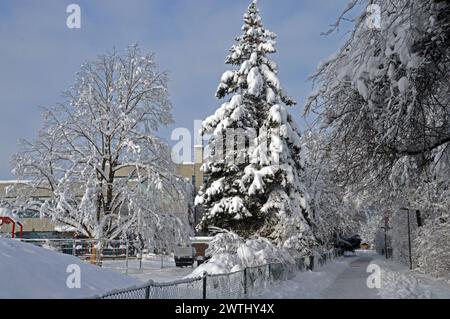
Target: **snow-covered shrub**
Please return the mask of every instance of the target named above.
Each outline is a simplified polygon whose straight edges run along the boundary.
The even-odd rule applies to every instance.
[[[205,263],[196,268],[188,277],[197,277],[202,276],[205,272],[209,274],[223,274],[242,270],[243,268],[263,265],[273,263],[294,264],[295,260],[287,251],[274,245],[268,240],[264,238],[256,236],[248,239],[245,239],[230,231],[225,231],[222,233],[215,235],[209,244],[206,254],[210,259]]]
[[[416,248],[414,251],[417,256],[417,259],[419,270],[437,277],[443,277],[450,281],[450,219],[448,214],[444,214],[420,228],[419,235],[415,240],[416,244]]]
[[[315,252],[317,252],[321,249],[317,242],[317,239],[308,232],[299,232],[298,234],[294,234],[288,237],[286,241],[283,243],[282,248],[294,255],[311,255]]]

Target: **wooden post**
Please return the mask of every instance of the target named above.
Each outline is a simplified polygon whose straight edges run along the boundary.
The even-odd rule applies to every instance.
[[[97,248],[95,244],[94,244],[92,240],[91,243],[91,254],[90,263],[92,264],[96,264],[97,262]]]

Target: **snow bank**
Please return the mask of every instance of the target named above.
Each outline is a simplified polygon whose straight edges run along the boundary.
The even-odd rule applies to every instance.
[[[223,274],[241,270],[246,267],[252,267],[272,263],[276,263],[295,264],[295,260],[284,250],[279,248],[266,239],[261,237],[256,237],[246,240],[231,232],[224,232],[213,237],[206,252],[207,256],[211,257],[209,261],[199,266],[190,274],[185,278],[193,278],[202,276],[205,272],[209,274]]]
[[[76,257],[59,253],[29,244],[0,237],[0,298],[31,298],[35,299],[52,298],[85,298],[104,293],[116,289],[124,288],[139,284],[138,280],[121,274],[105,270],[82,261]],[[80,288],[68,288],[66,281],[73,272],[67,273],[67,267],[73,264],[80,266]]]
[[[383,299],[450,299],[450,285],[444,280],[440,280],[424,274],[409,270],[409,268],[392,260],[393,259],[385,260],[382,256],[378,256],[372,263],[381,267],[381,287],[378,292]]]

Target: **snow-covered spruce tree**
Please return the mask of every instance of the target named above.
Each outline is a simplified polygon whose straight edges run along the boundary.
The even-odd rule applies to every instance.
[[[178,219],[168,214],[178,210],[172,203],[184,203],[184,181],[175,175],[168,146],[165,142],[155,136],[155,131],[172,120],[167,88],[168,74],[157,70],[153,54],[142,55],[137,46],[130,46],[123,56],[114,52],[99,56],[97,60],[84,64],[77,75],[75,85],[65,93],[66,102],[44,110],[45,122],[35,142],[23,141],[21,151],[13,157],[13,173],[27,186],[12,190],[19,194],[16,207],[31,208],[41,211],[42,215],[51,216],[55,221],[75,227],[80,235],[95,239],[138,238],[145,242],[152,241],[152,245],[162,248],[154,240],[172,243],[186,238],[186,232]],[[42,203],[33,199],[37,192],[50,197]]]
[[[203,121],[203,134],[210,135],[209,144],[211,156],[205,160],[203,167],[207,179],[196,199],[196,203],[204,208],[205,213],[198,227],[205,230],[209,225],[231,230],[244,237],[258,235],[268,238],[274,242],[299,250],[307,249],[315,244],[315,240],[311,233],[303,195],[303,187],[299,178],[302,168],[300,162],[300,133],[286,106],[295,105],[294,101],[286,96],[277,77],[277,65],[267,56],[275,51],[275,34],[264,28],[257,6],[256,1],[252,1],[244,17],[243,34],[236,39],[238,43],[232,46],[226,64],[237,66],[236,70],[226,71],[222,77],[216,95],[220,99],[230,94],[234,95],[212,115]]]

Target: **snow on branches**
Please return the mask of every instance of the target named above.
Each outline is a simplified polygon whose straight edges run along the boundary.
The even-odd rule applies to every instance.
[[[41,191],[50,197],[38,206],[42,214],[51,216],[54,220],[75,227],[81,235],[93,238],[110,239],[127,236],[138,237],[146,241],[153,240],[155,236],[164,237],[163,232],[173,240],[175,235],[187,237],[180,232],[180,221],[168,213],[183,210],[187,196],[184,182],[174,174],[168,145],[153,134],[160,126],[172,122],[171,109],[167,85],[168,74],[157,70],[153,54],[142,55],[137,46],[130,46],[124,55],[114,52],[99,56],[97,60],[84,64],[77,74],[74,86],[64,94],[66,102],[44,110],[45,122],[35,142],[23,141],[21,151],[13,157],[14,174],[22,180],[28,180],[29,192]],[[30,194],[22,193],[20,205],[26,206],[31,200]]]
[[[384,181],[389,178],[392,168],[404,157],[409,157],[416,161],[418,169],[423,169],[433,161],[433,151],[441,146],[447,146],[450,142],[448,74],[450,70],[450,27],[449,18],[450,6],[448,1],[433,1],[405,0],[395,1],[381,0],[376,3],[381,9],[381,22],[380,29],[372,28],[368,22],[367,12],[363,12],[357,20],[350,38],[340,50],[325,62],[321,63],[312,78],[318,84],[318,88],[310,97],[306,105],[306,112],[313,110],[319,113],[324,128],[332,129],[332,144],[336,146],[334,150],[342,159],[337,167],[342,178],[350,182],[358,182],[366,178],[366,183]],[[350,7],[355,7],[358,1],[352,1]]]
[[[245,238],[256,233],[281,244],[299,231],[309,232],[309,219],[305,209],[302,184],[299,177],[302,169],[299,154],[301,148],[300,133],[293,119],[286,108],[296,102],[285,95],[277,75],[277,64],[269,59],[268,55],[275,52],[276,35],[264,27],[254,0],[244,16],[243,34],[237,38],[237,42],[231,49],[225,63],[238,67],[234,70],[226,71],[222,76],[216,94],[219,100],[232,93],[230,100],[224,103],[215,113],[204,121],[202,131],[206,135],[210,135],[209,144],[211,155],[203,165],[203,170],[208,177],[196,199],[196,203],[204,208],[205,213],[198,229],[206,229],[209,225],[232,230]]]
[[[391,233],[395,256],[406,256],[404,215],[399,215],[400,208],[406,208],[415,213],[417,228],[414,232],[418,245],[415,255],[421,268],[431,270],[435,273],[445,273],[448,269],[445,259],[448,254],[448,241],[445,235],[440,240],[434,233],[442,234],[448,227],[449,152],[450,138],[450,88],[448,75],[450,71],[450,2],[440,0],[423,1],[417,0],[380,0],[375,3],[380,9],[380,28],[374,28],[370,22],[369,7],[355,21],[354,27],[349,39],[338,52],[319,65],[316,72],[312,77],[317,87],[306,103],[306,113],[314,111],[320,115],[321,128],[328,137],[323,147],[336,159],[330,162],[332,175],[338,184],[354,192],[353,196],[363,198],[366,206],[372,206],[382,216],[391,217]],[[335,30],[345,15],[363,1],[352,0],[331,30]],[[438,253],[444,257],[437,263],[431,264]]]
[[[215,229],[220,232],[215,235],[209,244],[206,254],[210,259],[205,263],[196,268],[192,273],[187,276],[189,278],[195,278],[203,276],[205,272],[209,274],[221,274],[239,271],[247,267],[252,267],[264,265],[271,263],[282,263],[286,265],[295,266],[295,260],[286,250],[278,247],[265,238],[256,236],[251,238],[245,239],[230,231]]]

